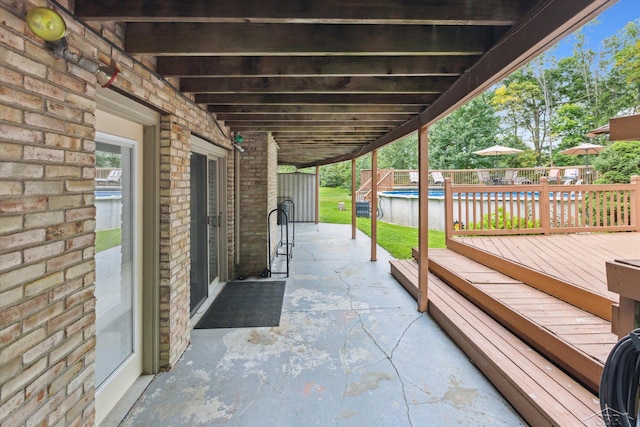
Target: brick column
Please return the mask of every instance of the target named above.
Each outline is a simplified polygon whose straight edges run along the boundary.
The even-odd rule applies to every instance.
[[[245,152],[240,155],[240,204],[238,208],[240,212],[240,264],[237,272],[246,276],[259,276],[268,265],[267,234],[267,216],[269,212],[277,207],[277,146],[269,134],[265,132],[243,133],[245,140],[243,144]],[[272,239],[277,241],[276,226],[277,215],[273,214],[271,227]]]
[[[165,115],[161,117],[160,188],[160,364],[165,370],[172,366],[186,348],[190,339],[189,319],[190,287],[190,173],[189,169],[190,155],[190,134],[189,130],[175,123],[173,116]]]

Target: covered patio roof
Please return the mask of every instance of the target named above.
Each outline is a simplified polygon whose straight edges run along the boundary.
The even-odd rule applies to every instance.
[[[261,2],[206,0],[166,0],[151,2],[144,0],[75,0],[75,15],[87,21],[111,21],[125,24],[125,50],[132,55],[153,57],[159,74],[177,85],[181,91],[201,103],[233,132],[270,131],[279,147],[278,162],[302,167],[325,164],[354,158],[381,147],[435,121],[513,71],[615,2],[611,0],[462,0],[437,1],[371,0],[357,2],[337,0],[266,0]]]

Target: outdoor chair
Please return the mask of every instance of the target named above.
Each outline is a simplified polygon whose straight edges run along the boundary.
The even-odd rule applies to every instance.
[[[415,171],[410,171],[409,174],[409,181],[410,185],[418,185],[419,183],[419,172]]]
[[[433,180],[434,185],[444,185],[445,181],[444,176],[443,178],[442,172],[436,171],[431,173],[431,176]]]
[[[505,171],[504,177],[500,179],[500,183],[503,184],[513,184],[515,181],[517,177],[518,173],[518,171],[510,170],[506,170],[508,171]]]
[[[96,178],[95,180],[97,184],[109,185],[113,184],[118,185],[120,182],[121,177],[122,173],[122,170],[118,169],[112,169],[107,177],[108,178]]]
[[[551,169],[549,172],[548,178],[547,181],[549,183],[558,183],[559,173],[560,172],[559,169]]]
[[[478,179],[481,184],[488,185],[493,184],[494,182],[490,175],[491,174],[487,171],[482,171],[478,170],[476,171],[477,173]]]
[[[578,179],[578,169],[572,168],[568,169],[566,169],[562,179],[565,183],[569,182],[569,183],[573,182]]]

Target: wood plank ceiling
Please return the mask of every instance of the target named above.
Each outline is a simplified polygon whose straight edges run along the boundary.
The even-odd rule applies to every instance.
[[[345,160],[382,146],[436,120],[482,90],[570,30],[606,7],[612,1],[604,0],[268,0],[257,1],[227,0],[75,0],[75,14],[86,21],[108,21],[126,23],[125,48],[131,55],[155,56],[159,75],[180,79],[180,90],[194,97],[234,132],[271,131],[278,145],[278,163],[306,166]]]

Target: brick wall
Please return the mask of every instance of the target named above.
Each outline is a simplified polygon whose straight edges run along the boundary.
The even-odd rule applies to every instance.
[[[95,77],[74,65],[50,55],[26,28],[24,17],[29,8],[46,5],[44,1],[2,1],[0,5],[0,110],[0,424],[4,426],[47,424],[72,425],[92,425],[94,420],[95,306],[94,292],[95,270],[94,252],[95,224],[94,189],[95,165],[94,150],[96,96]],[[189,134],[194,132],[229,149],[231,144],[220,132],[209,114],[175,89],[175,83],[162,80],[152,70],[153,62],[146,58],[132,58],[121,51],[123,28],[111,23],[91,23],[92,31],[63,11],[68,28],[70,49],[105,62],[114,57],[122,70],[113,87],[140,100],[162,112],[161,135],[161,246],[158,250],[161,258],[161,365],[168,368],[175,363],[189,342]],[[233,167],[229,167],[228,215],[234,211]],[[234,242],[233,218],[229,216],[229,241]]]
[[[243,133],[245,152],[240,155],[240,174],[241,178],[240,193],[240,204],[238,208],[240,212],[240,264],[237,272],[246,276],[260,276],[268,264],[268,257],[267,244],[268,238],[266,225],[268,213],[277,206],[277,151],[275,143],[269,134],[265,132],[256,132],[252,133]],[[272,241],[274,245],[279,236],[275,232],[275,226],[277,215],[272,214]]]

